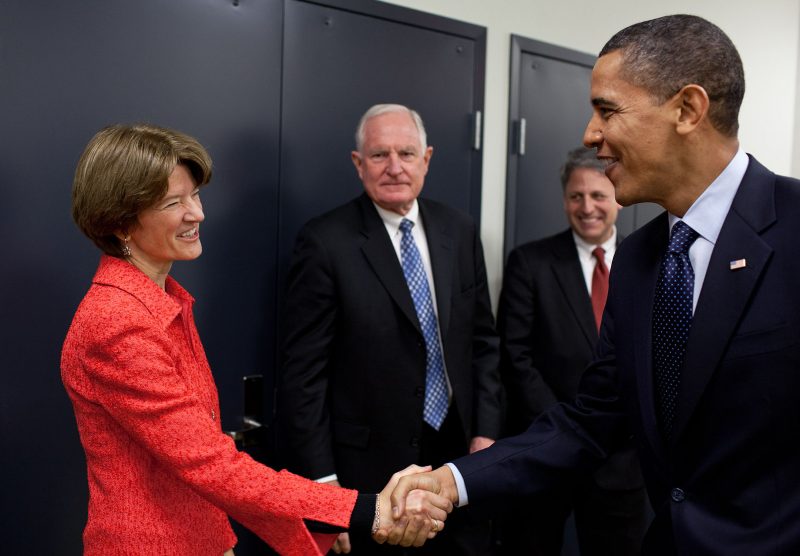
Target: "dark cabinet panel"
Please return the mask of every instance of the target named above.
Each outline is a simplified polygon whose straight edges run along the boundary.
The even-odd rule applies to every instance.
[[[70,404],[61,384],[59,372],[60,348],[73,314],[96,268],[100,253],[76,228],[70,219],[70,189],[75,166],[83,147],[98,129],[112,123],[147,122],[177,128],[197,137],[209,150],[215,162],[213,183],[202,192],[206,215],[203,231],[204,255],[194,262],[174,264],[173,274],[197,298],[196,317],[221,394],[224,426],[235,427],[242,409],[242,375],[272,371],[274,327],[275,243],[277,216],[282,1],[241,2],[237,8],[232,2],[91,0],[41,3],[4,0],[0,28],[0,102],[4,132],[0,136],[0,187],[5,197],[0,204],[1,256],[6,263],[0,291],[2,309],[0,395],[3,444],[9,451],[1,466],[8,483],[2,498],[4,530],[14,532],[5,540],[4,553],[81,554],[81,533],[86,517],[86,469]]]
[[[401,103],[416,109],[425,121],[429,142],[435,151],[422,195],[446,202],[478,218],[480,195],[480,152],[473,149],[473,113],[482,109],[482,97],[475,92],[481,76],[475,70],[483,65],[485,32],[483,28],[446,21],[456,29],[444,31],[410,24],[406,21],[386,18],[378,3],[363,3],[366,10],[358,13],[336,6],[291,1],[287,3],[285,30],[283,117],[281,160],[281,262],[285,261],[299,227],[309,218],[332,208],[359,194],[361,188],[350,158],[350,151],[354,149],[354,131],[361,114],[375,103]],[[393,16],[406,15],[406,19],[419,14],[406,10]]]

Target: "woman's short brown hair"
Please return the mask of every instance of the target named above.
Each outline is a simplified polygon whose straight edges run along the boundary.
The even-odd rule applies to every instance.
[[[211,177],[212,162],[207,152],[197,140],[181,132],[146,124],[134,125],[115,125],[102,129],[89,142],[78,163],[72,189],[72,216],[78,226],[103,252],[116,257],[122,257],[122,244],[116,234],[128,232],[136,223],[138,216],[143,210],[152,206],[167,193],[169,176],[179,163],[186,166],[199,186],[207,184]]]

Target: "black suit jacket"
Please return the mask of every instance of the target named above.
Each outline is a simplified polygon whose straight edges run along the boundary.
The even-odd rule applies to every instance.
[[[645,554],[800,554],[800,354],[800,246],[800,182],[774,175],[752,158],[713,251],[697,305],[688,342],[673,433],[668,443],[659,434],[655,413],[651,344],[653,297],[661,259],[669,238],[666,213],[627,238],[620,246],[612,266],[610,292],[595,360],[584,374],[575,404],[555,406],[520,436],[496,443],[494,447],[455,462],[463,473],[471,502],[503,494],[539,491],[571,469],[594,465],[633,433],[656,517],[645,540]],[[746,267],[732,271],[730,262],[745,259]]]
[[[411,463],[419,463],[426,366],[425,343],[401,266],[381,218],[366,194],[308,223],[299,234],[288,276],[285,312],[281,386],[278,404],[294,470],[315,479],[336,472],[342,485],[374,492],[383,487],[391,474]],[[482,250],[477,228],[469,217],[436,202],[418,199],[430,253],[444,356],[453,395],[463,428],[464,454],[470,438],[477,435],[498,438],[502,423],[498,341],[491,312]]]
[[[586,286],[572,230],[568,228],[559,234],[519,246],[509,254],[498,311],[498,328],[501,338],[501,373],[507,395],[507,434],[517,434],[527,429],[536,417],[559,402],[569,402],[575,398],[582,373],[591,361],[598,335],[589,293]],[[597,484],[606,489],[624,489],[641,488],[643,480],[633,446],[629,443],[624,449],[611,455],[608,462],[593,474]]]

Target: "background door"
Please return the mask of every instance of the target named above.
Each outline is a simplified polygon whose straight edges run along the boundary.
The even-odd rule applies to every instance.
[[[284,63],[279,253],[281,264],[285,268],[298,229],[310,218],[352,199],[363,191],[350,158],[356,124],[366,108],[378,103],[398,103],[410,106],[422,115],[434,153],[422,196],[446,202],[479,220],[481,157],[475,141],[475,115],[483,106],[483,67],[485,55],[485,29],[480,27],[385,4],[350,0],[324,3],[288,2],[286,11]]]
[[[592,55],[517,36],[512,34],[509,115],[509,147],[507,172],[506,221],[504,244],[505,256],[517,245],[555,234],[569,227],[563,209],[563,194],[560,182],[560,170],[568,151],[581,145],[584,130],[592,113],[589,100],[591,71],[596,58]],[[664,210],[653,203],[641,203],[620,210],[617,222],[618,232],[626,236]],[[573,515],[569,517],[565,527],[562,556],[578,556],[579,552]]]
[[[509,149],[507,171],[505,255],[519,244],[552,235],[568,227],[563,211],[563,197],[560,182],[560,170],[568,151],[581,145],[584,130],[591,115],[589,96],[591,71],[596,58],[592,55],[548,44],[512,34],[511,41],[511,74],[509,112]],[[619,212],[617,226],[620,233],[626,236],[664,210],[654,204],[644,203],[625,208]]]

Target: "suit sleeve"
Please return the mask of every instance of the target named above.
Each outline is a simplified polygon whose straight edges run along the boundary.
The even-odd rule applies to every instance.
[[[470,504],[478,502],[503,504],[509,497],[537,495],[557,489],[596,469],[606,460],[608,454],[618,449],[629,437],[624,403],[621,398],[613,337],[613,317],[606,313],[594,361],[582,376],[578,395],[574,402],[555,405],[544,413],[522,434],[500,440],[487,449],[453,461],[464,480]]]
[[[174,360],[175,346],[171,337],[141,305],[116,303],[103,314],[97,315],[85,336],[86,348],[81,358],[81,366],[93,400],[102,406],[128,435],[166,469],[188,485],[201,496],[253,531],[282,554],[318,554],[317,544],[304,523],[306,519],[347,528],[357,492],[318,484],[285,471],[277,472],[251,459],[248,455],[237,450],[232,439],[223,433],[218,422],[212,419],[207,408],[189,388]]]
[[[298,236],[287,279],[287,294],[284,308],[282,354],[282,373],[278,399],[279,417],[292,468],[300,474],[315,479],[336,473],[332,443],[330,417],[327,398],[329,376],[328,363],[334,340],[337,309],[334,277],[328,254],[322,243],[307,226]]]
[[[498,328],[501,339],[501,370],[508,397],[509,411],[517,421],[529,424],[539,415],[559,401],[534,363],[533,338],[537,316],[536,312],[534,275],[524,255],[519,249],[515,249],[509,256],[504,275],[504,281],[498,309]]]
[[[494,324],[488,287],[484,257],[481,242],[476,227],[473,234],[473,253],[475,269],[476,299],[472,348],[473,352],[472,366],[474,390],[474,420],[472,428],[473,436],[481,436],[493,439],[499,438],[502,432],[504,417],[504,408],[503,391],[499,371],[499,339]]]

